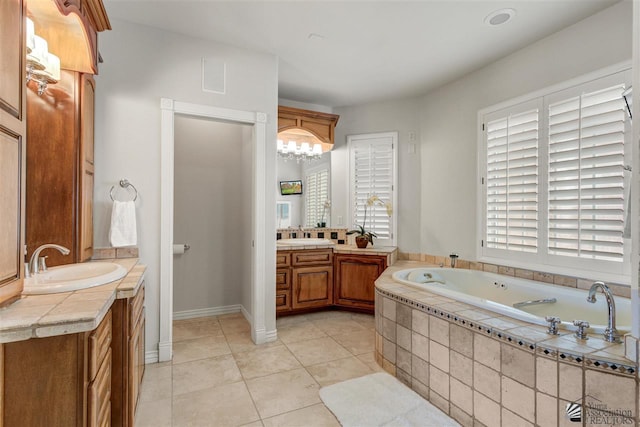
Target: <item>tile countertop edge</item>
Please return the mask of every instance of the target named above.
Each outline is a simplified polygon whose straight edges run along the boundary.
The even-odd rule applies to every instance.
[[[321,249],[333,249],[334,253],[355,254],[382,255],[388,255],[397,251],[397,247],[393,246],[371,246],[362,249],[352,245],[342,244],[337,244],[323,244],[293,245],[277,244],[276,249],[279,250],[298,250]]]
[[[15,325],[4,329],[0,326],[0,343],[7,343],[26,340],[33,338],[54,336],[91,331],[98,326],[116,299],[130,298],[136,295],[143,281],[147,266],[138,263],[138,258],[122,258],[120,259],[107,259],[93,260],[88,262],[113,262],[124,266],[127,270],[127,274],[118,281],[91,288],[65,293],[69,295],[53,305],[47,304],[42,304],[42,313],[38,316],[25,316],[27,308],[33,310],[34,305],[29,305],[22,307],[16,307],[15,304],[27,300],[31,301],[46,295],[28,295],[8,306],[0,309],[0,318],[6,322],[10,322]],[[92,298],[96,306],[93,314],[80,314],[70,311],[68,320],[64,320],[64,314],[52,314],[73,295],[82,295],[87,296],[100,295],[100,297]],[[20,317],[30,317],[24,324],[20,324]],[[48,316],[56,319],[49,322],[45,321]],[[107,288],[103,292],[100,288]]]
[[[375,282],[376,292],[385,295],[394,296],[396,301],[402,304],[411,299],[413,308],[421,306],[430,307],[432,313],[440,312],[449,314],[452,319],[465,317],[455,310],[450,312],[446,308],[437,306],[443,301],[451,299],[446,297],[396,282],[391,278],[394,272],[410,268],[433,267],[439,266],[417,261],[400,260],[389,266]],[[500,314],[491,312],[496,315],[490,319],[479,320],[467,319],[466,324],[473,323],[480,325],[491,331],[491,336],[500,339],[511,337],[518,338],[524,342],[532,344],[538,349],[552,349],[560,353],[600,362],[604,361],[613,364],[622,364],[637,370],[639,364],[625,357],[612,354],[605,354],[607,349],[611,350],[616,345],[609,345],[599,349],[594,346],[587,352],[580,351],[571,345],[564,346],[562,340],[549,344],[555,338],[571,339],[572,333],[562,334],[556,337],[549,336],[542,339],[533,339],[509,330],[514,328],[503,329],[487,324],[486,320],[509,317]],[[421,301],[415,299],[418,294],[424,294],[424,297],[430,297],[434,300],[440,300],[435,305],[420,297]],[[524,326],[533,329],[540,326],[525,321],[513,320],[516,322],[529,324]],[[465,305],[474,310],[483,310],[476,307],[462,302],[454,301],[458,304]],[[590,338],[603,341],[603,339],[595,335],[590,335]]]

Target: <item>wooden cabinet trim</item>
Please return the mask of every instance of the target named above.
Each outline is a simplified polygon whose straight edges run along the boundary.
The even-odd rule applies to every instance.
[[[323,142],[327,144],[334,145],[334,139],[335,127],[339,119],[339,115],[283,106],[278,106],[278,133],[292,129],[301,129],[306,131],[315,136]]]

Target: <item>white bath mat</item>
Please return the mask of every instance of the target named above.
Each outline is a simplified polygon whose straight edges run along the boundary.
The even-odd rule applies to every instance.
[[[398,380],[387,373],[377,373],[320,388],[320,397],[325,404],[338,419],[342,426],[346,427],[401,426],[440,427],[459,426],[459,424]]]

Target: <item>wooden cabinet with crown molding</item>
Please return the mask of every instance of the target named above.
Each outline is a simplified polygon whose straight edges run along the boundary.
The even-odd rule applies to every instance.
[[[2,0],[0,4],[0,66],[0,184],[0,258],[0,306],[7,305],[19,297],[23,289],[24,267],[23,257],[25,201],[24,203],[26,124],[25,43],[24,43],[26,7],[24,0]]]
[[[334,143],[335,133],[335,127],[340,116],[334,114],[318,112],[290,107],[282,106],[278,106],[278,133],[281,138],[281,133],[290,134],[285,138],[296,140],[298,135],[295,133],[300,131],[307,132],[316,137],[325,149],[322,151],[327,151],[331,149]]]
[[[67,247],[71,252],[66,256],[54,250],[49,250],[42,254],[48,256],[47,264],[51,266],[85,261],[91,258],[93,250],[93,162],[94,94],[95,88],[92,76],[62,69],[60,82],[42,96],[29,89],[27,97],[27,134],[29,141],[27,146],[26,227],[27,256],[30,257],[34,250],[42,244],[55,243]]]

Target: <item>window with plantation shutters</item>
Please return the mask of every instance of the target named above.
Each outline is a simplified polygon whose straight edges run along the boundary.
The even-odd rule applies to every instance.
[[[630,121],[622,94],[629,87],[630,71],[623,71],[577,85],[551,90],[527,101],[493,110],[487,109],[480,113],[483,138],[480,153],[482,159],[480,183],[483,215],[479,250],[483,261],[499,264],[584,277],[596,277],[625,281],[630,273],[630,240],[625,237],[629,203],[628,196],[630,176],[626,166],[630,158]],[[585,276],[584,270],[590,270],[592,274]]]
[[[538,141],[539,113],[538,108],[524,112],[505,116],[486,123],[487,147],[487,168],[486,185],[487,189],[486,216],[486,241],[487,247],[514,251],[537,252],[538,242]]]
[[[625,200],[624,196],[625,134],[626,107],[622,94],[626,88],[622,83],[611,87],[561,100],[549,105],[549,165],[548,206],[549,213],[548,234],[549,254],[622,262],[624,255],[624,224]]]
[[[325,203],[329,198],[329,173],[328,169],[322,169],[308,172],[306,176],[305,215],[305,223],[307,227],[314,227],[321,222],[329,222],[330,209],[325,209]]]
[[[395,245],[395,226],[394,215],[389,216],[389,212],[384,204],[388,203],[391,208],[396,205],[394,184],[396,179],[396,159],[397,133],[383,133],[381,134],[355,135],[348,138],[350,160],[351,188],[351,228],[355,228],[359,225],[364,226],[365,230],[375,233],[377,237],[374,244],[387,245]],[[380,201],[368,206],[367,202],[372,196],[377,196]]]

